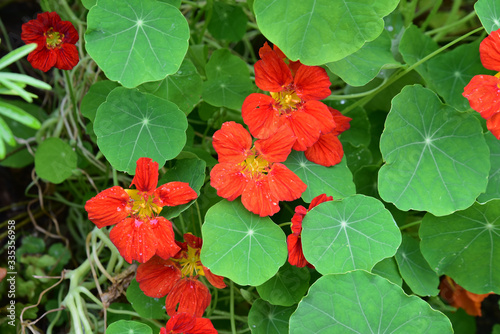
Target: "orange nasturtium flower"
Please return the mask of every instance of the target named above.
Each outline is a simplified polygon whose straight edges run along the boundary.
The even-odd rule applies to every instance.
[[[326,194],[321,194],[313,199],[310,204],[308,209],[300,205],[295,208],[295,213],[291,220],[292,224],[291,226],[292,234],[288,235],[287,240],[287,246],[289,255],[288,258],[288,262],[292,265],[296,266],[300,268],[306,266],[306,265],[311,268],[315,268],[305,258],[303,253],[301,241],[302,223],[304,217],[311,209],[320,204],[324,202],[333,200],[333,196],[326,196]]]
[[[211,172],[211,185],[216,189],[219,196],[232,201],[241,195],[242,204],[250,211],[263,217],[272,215],[279,211],[279,201],[291,201],[300,197],[307,187],[298,176],[281,163],[286,160],[295,141],[295,137],[290,129],[285,126],[268,138],[257,140],[252,148],[252,138],[242,125],[234,122],[225,122],[220,129],[213,136],[213,145],[218,155],[219,164],[215,165]]]
[[[148,297],[160,298],[166,295],[166,310],[169,316],[173,316],[179,313],[188,313],[197,317],[201,317],[211,301],[211,295],[208,289],[203,283],[198,280],[198,276],[205,276],[210,283],[215,287],[221,289],[226,286],[222,276],[212,274],[210,270],[203,265],[200,260],[200,252],[202,245],[202,239],[195,236],[187,232],[184,236],[185,243],[177,242],[181,249],[181,251],[171,258],[166,260],[156,256],[147,262],[138,266],[136,278],[140,288]]]
[[[169,319],[165,327],[161,328],[160,333],[161,334],[216,334],[218,333],[209,319],[197,317],[191,314],[187,313],[177,313]]]
[[[473,77],[469,83],[464,89],[463,96],[469,100],[471,108],[479,112],[486,121],[487,127],[497,139],[500,139],[500,72],[494,76],[488,75],[477,75]],[[484,67],[491,70],[500,71],[500,29],[493,32],[482,41],[480,45],[480,55],[481,61]]]
[[[29,54],[27,60],[31,63],[34,68],[47,72],[50,68],[55,67],[64,70],[70,70],[78,63],[79,59],[78,51],[75,45],[79,39],[78,33],[70,21],[62,21],[57,12],[45,12],[37,15],[37,19],[28,22],[22,25],[22,31],[21,38],[26,44],[37,43],[37,48]]]
[[[474,316],[482,316],[481,308],[481,304],[484,299],[492,293],[482,294],[477,294],[470,292],[466,290],[462,287],[454,282],[450,277],[446,276],[442,280],[439,286],[440,292],[440,296],[453,307],[460,308],[464,309],[469,315]]]
[[[198,194],[185,182],[170,182],[156,188],[158,181],[158,163],[149,158],[138,158],[136,172],[131,184],[136,186],[136,189],[124,189],[118,186],[106,189],[87,201],[85,208],[91,221],[99,228],[116,224],[110,232],[110,238],[126,261],[130,263],[134,260],[144,263],[156,254],[162,258],[167,259],[175,255],[181,249],[175,242],[175,238],[171,222],[165,218],[159,215],[163,206],[175,206],[184,204],[196,198]]]

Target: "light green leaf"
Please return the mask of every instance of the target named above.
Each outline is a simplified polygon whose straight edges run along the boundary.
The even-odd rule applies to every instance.
[[[178,9],[168,4],[153,0],[123,0],[118,7],[114,0],[99,0],[97,4],[90,9],[87,18],[88,26],[85,34],[86,50],[104,72],[109,79],[120,82],[125,87],[132,88],[149,81],[156,81],[176,72],[179,68],[188,48],[189,28],[186,20]]]
[[[285,307],[272,305],[261,299],[257,299],[253,303],[248,315],[248,324],[251,330],[252,334],[277,334],[288,333],[289,325],[288,326],[289,319],[296,307]]]
[[[495,138],[491,132],[487,132],[485,135],[486,142],[490,150],[490,160],[491,166],[489,174],[488,183],[486,191],[477,197],[477,202],[484,203],[492,199],[500,199],[500,141]]]
[[[339,61],[328,63],[326,65],[332,72],[342,78],[348,84],[352,86],[363,86],[375,78],[382,68],[396,68],[401,66],[400,62],[395,61],[391,51],[391,40],[387,31],[383,31],[381,35],[374,40],[363,45],[361,49]]]
[[[110,324],[106,329],[106,334],[125,334],[123,333],[130,334],[153,334],[152,328],[147,325],[143,323],[135,321],[123,320],[118,321]]]
[[[260,285],[275,275],[278,270],[284,263],[287,257],[287,248],[284,232],[268,217],[260,217],[250,212],[237,200],[230,202],[223,200],[210,208],[206,214],[204,223],[202,227],[203,243],[200,257],[203,264],[215,274],[229,278],[239,285]]]
[[[11,130],[3,118],[0,117],[0,141],[4,141],[11,146],[12,146],[16,145],[16,141],[14,136]],[[0,159],[4,159],[4,155],[0,155]]]
[[[22,124],[37,130],[41,127],[41,123],[35,117],[18,107],[12,104],[4,102],[5,101],[0,101],[0,115],[10,118]]]
[[[18,48],[10,52],[6,55],[1,58],[0,59],[0,70],[20,59],[26,56],[37,48],[37,44],[35,43],[31,43],[26,45],[25,45]]]
[[[98,139],[97,143],[101,151],[112,165],[118,170],[134,174],[137,160],[141,157],[149,157],[158,163],[161,168],[167,160],[172,159],[179,154],[186,142],[187,119],[185,115],[175,104],[147,93],[142,93],[135,89],[128,89],[121,87],[116,87],[108,96],[106,101],[99,106],[94,124],[94,130]]]
[[[108,95],[113,89],[119,86],[119,84],[115,82],[107,80],[102,80],[104,81],[99,81],[93,84],[83,98],[81,103],[80,110],[83,116],[87,118],[92,122],[94,122],[98,107],[105,102]]]
[[[337,201],[324,202],[313,208],[304,218],[302,225],[302,244],[304,255],[309,262],[314,265],[317,271],[324,275],[332,273],[343,273],[351,270],[360,269],[371,270],[376,263],[385,258],[393,256],[401,242],[401,234],[389,211],[385,209],[382,203],[376,199],[362,195],[356,195]]]
[[[469,207],[486,187],[489,168],[489,151],[482,134],[482,129],[477,119],[470,115],[458,113],[455,109],[441,103],[438,97],[431,91],[418,85],[405,87],[392,101],[392,107],[386,120],[385,129],[381,137],[380,146],[381,152],[386,163],[380,168],[378,185],[381,198],[385,201],[394,203],[398,209],[406,211],[411,209],[425,211],[441,216]]]
[[[136,312],[142,317],[148,319],[162,319],[166,317],[165,301],[166,297],[160,298],[155,298],[146,296],[140,288],[138,282],[134,278],[127,289],[126,294],[127,299],[130,303]]]
[[[266,0],[255,0],[254,9],[258,26],[265,37],[275,44],[292,60],[298,60],[307,65],[319,65],[340,60],[360,49],[367,42],[375,40],[382,32],[384,28],[384,22],[382,18],[392,12],[397,6],[399,0],[359,0],[346,2],[342,0],[325,0],[307,1],[277,0],[270,2]]]
[[[500,27],[500,5],[497,0],[478,0],[474,6],[475,11],[481,22],[486,31],[487,31],[489,35],[492,31],[497,31]]]
[[[389,280],[391,282],[401,287],[403,281],[398,269],[396,261],[394,257],[389,257],[391,258],[386,258],[379,262],[372,268],[371,272]]]
[[[206,103],[219,107],[224,106],[231,109],[240,110],[244,100],[252,92],[253,88],[248,68],[245,62],[240,58],[231,54],[229,50],[225,49],[215,50],[206,66],[206,71],[207,81],[203,83],[203,89],[202,96]]]
[[[403,234],[402,243],[397,252],[395,257],[399,267],[399,269],[404,280],[408,285],[414,294],[421,296],[436,296],[439,292],[438,288],[439,284],[439,276],[432,270],[420,251],[419,245],[419,241],[406,234]]]
[[[345,274],[327,275],[320,278],[312,285],[307,296],[300,302],[297,309],[290,318],[290,334],[319,333],[416,333],[440,334],[453,333],[450,321],[445,315],[432,309],[428,303],[415,296],[407,296],[400,287],[380,277],[361,270],[357,270]]]
[[[497,265],[500,261],[500,200],[492,200],[483,205],[477,203],[466,210],[443,217],[436,217],[430,214],[424,216],[419,232],[421,240],[421,250],[423,255],[432,268],[440,275],[445,274],[453,278],[457,284],[461,285],[464,289],[477,294],[482,294],[490,292],[500,293],[500,272]]]
[[[56,184],[62,183],[65,180],[72,175],[73,170],[77,168],[77,156],[69,144],[59,138],[53,137],[45,140],[39,145],[35,155],[35,170],[39,177]]]
[[[411,25],[404,32],[399,45],[399,50],[405,61],[408,65],[413,65],[421,60],[425,57],[438,49],[439,47],[435,41],[430,37],[424,34],[418,27]],[[425,77],[428,72],[428,63],[424,62],[414,69],[421,75]]]
[[[307,186],[306,191],[301,195],[305,202],[311,202],[314,197],[324,193],[328,196],[332,196],[336,199],[343,198],[355,194],[355,186],[352,180],[352,175],[346,164],[345,158],[337,165],[330,167],[325,167],[314,163],[307,160],[303,152],[292,151],[284,164],[300,178]]]

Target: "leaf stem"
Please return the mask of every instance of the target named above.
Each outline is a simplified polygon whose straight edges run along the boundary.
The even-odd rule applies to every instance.
[[[415,221],[404,225],[399,227],[399,228],[401,231],[408,228],[419,225],[421,222],[421,220],[417,220],[419,221]]]
[[[236,334],[235,316],[234,315],[234,284],[232,280],[230,283],[230,318],[231,330],[233,334]]]

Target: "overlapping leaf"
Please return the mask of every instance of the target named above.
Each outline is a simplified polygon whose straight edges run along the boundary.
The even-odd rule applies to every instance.
[[[494,0],[478,0],[474,6],[475,11],[481,22],[483,26],[489,35],[493,31],[500,29],[500,5],[498,1]]]
[[[485,192],[480,195],[477,199],[477,202],[484,203],[492,199],[500,199],[500,141],[495,138],[489,131],[485,136],[486,142],[490,150],[490,160],[491,166],[489,175],[487,188]]]
[[[296,307],[285,307],[272,305],[261,299],[257,299],[253,303],[248,315],[248,324],[253,334],[278,334],[287,333],[289,328],[289,319]]]
[[[215,274],[226,277],[241,285],[259,285],[273,277],[286,260],[287,250],[285,235],[281,229],[268,217],[260,217],[250,212],[237,200],[230,202],[223,200],[210,208],[206,214],[204,223],[202,227],[203,243],[201,254],[201,262]]]
[[[385,124],[385,129],[381,137],[380,148],[386,164],[381,167],[379,174],[379,193],[383,200],[394,203],[400,210],[423,210],[440,216],[470,207],[478,195],[486,189],[487,179],[490,167],[489,160],[489,151],[482,134],[481,126],[473,116],[459,113],[453,108],[442,104],[436,95],[431,91],[418,85],[405,87],[392,101],[392,107]]]
[[[303,218],[302,243],[304,255],[309,262],[314,265],[317,271],[323,274],[342,273],[352,270],[359,269],[371,270],[374,265],[381,260],[395,254],[401,242],[401,234],[389,211],[385,209],[382,203],[376,199],[362,195],[355,195],[339,201],[331,201],[323,203],[314,208]]]
[[[432,309],[425,301],[415,296],[407,296],[400,287],[389,282],[385,279],[361,270],[357,270],[345,274],[327,275],[320,278],[312,285],[307,296],[300,302],[297,309],[290,318],[290,334],[317,333],[441,333],[453,333],[451,323],[445,315]]]
[[[400,273],[399,273],[396,261],[394,257],[389,257],[391,258],[386,258],[379,262],[372,268],[371,272],[389,280],[391,282],[396,284],[401,287],[403,281]]]
[[[441,275],[445,274],[453,278],[457,284],[474,293],[481,294],[491,292],[500,293],[500,272],[497,265],[500,261],[500,200],[492,200],[483,205],[476,203],[465,211],[461,211],[445,217],[436,217],[430,214],[425,215],[420,228],[421,248],[422,254],[436,272]]]
[[[425,57],[438,49],[437,43],[430,37],[424,34],[418,27],[411,25],[404,32],[399,45],[399,50],[405,61],[408,65],[414,65]],[[416,71],[423,76],[426,76],[428,72],[428,63],[424,62],[415,68]]]
[[[149,319],[160,319],[165,317],[165,297],[161,298],[155,298],[146,296],[140,288],[138,283],[134,278],[131,282],[127,289],[126,294],[127,299],[130,303],[136,312],[142,317]]]

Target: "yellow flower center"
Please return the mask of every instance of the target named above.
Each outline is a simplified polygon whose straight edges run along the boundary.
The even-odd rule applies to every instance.
[[[273,98],[279,103],[283,111],[289,111],[294,110],[298,107],[295,106],[302,101],[301,100],[298,96],[294,90],[283,90],[285,91],[277,92],[272,92],[270,93]]]
[[[157,215],[162,211],[162,207],[158,206],[154,201],[154,196],[150,196],[145,193],[141,192],[138,190],[128,189],[124,189],[127,193],[132,201],[132,205],[131,214],[138,216],[142,218],[150,217],[151,218]]]
[[[44,34],[46,38],[46,44],[47,48],[51,48],[52,49],[60,47],[61,44],[64,37],[64,34],[54,31],[52,27],[47,31]]]
[[[198,249],[193,248],[188,245],[187,257],[183,257],[179,259],[171,259],[174,261],[178,261],[182,268],[181,271],[183,277],[199,275],[204,275],[203,268],[199,256]]]
[[[252,178],[256,178],[260,175],[263,174],[267,174],[269,167],[270,163],[261,157],[257,155],[250,155],[246,160],[241,163],[245,167],[244,171],[251,175]]]

